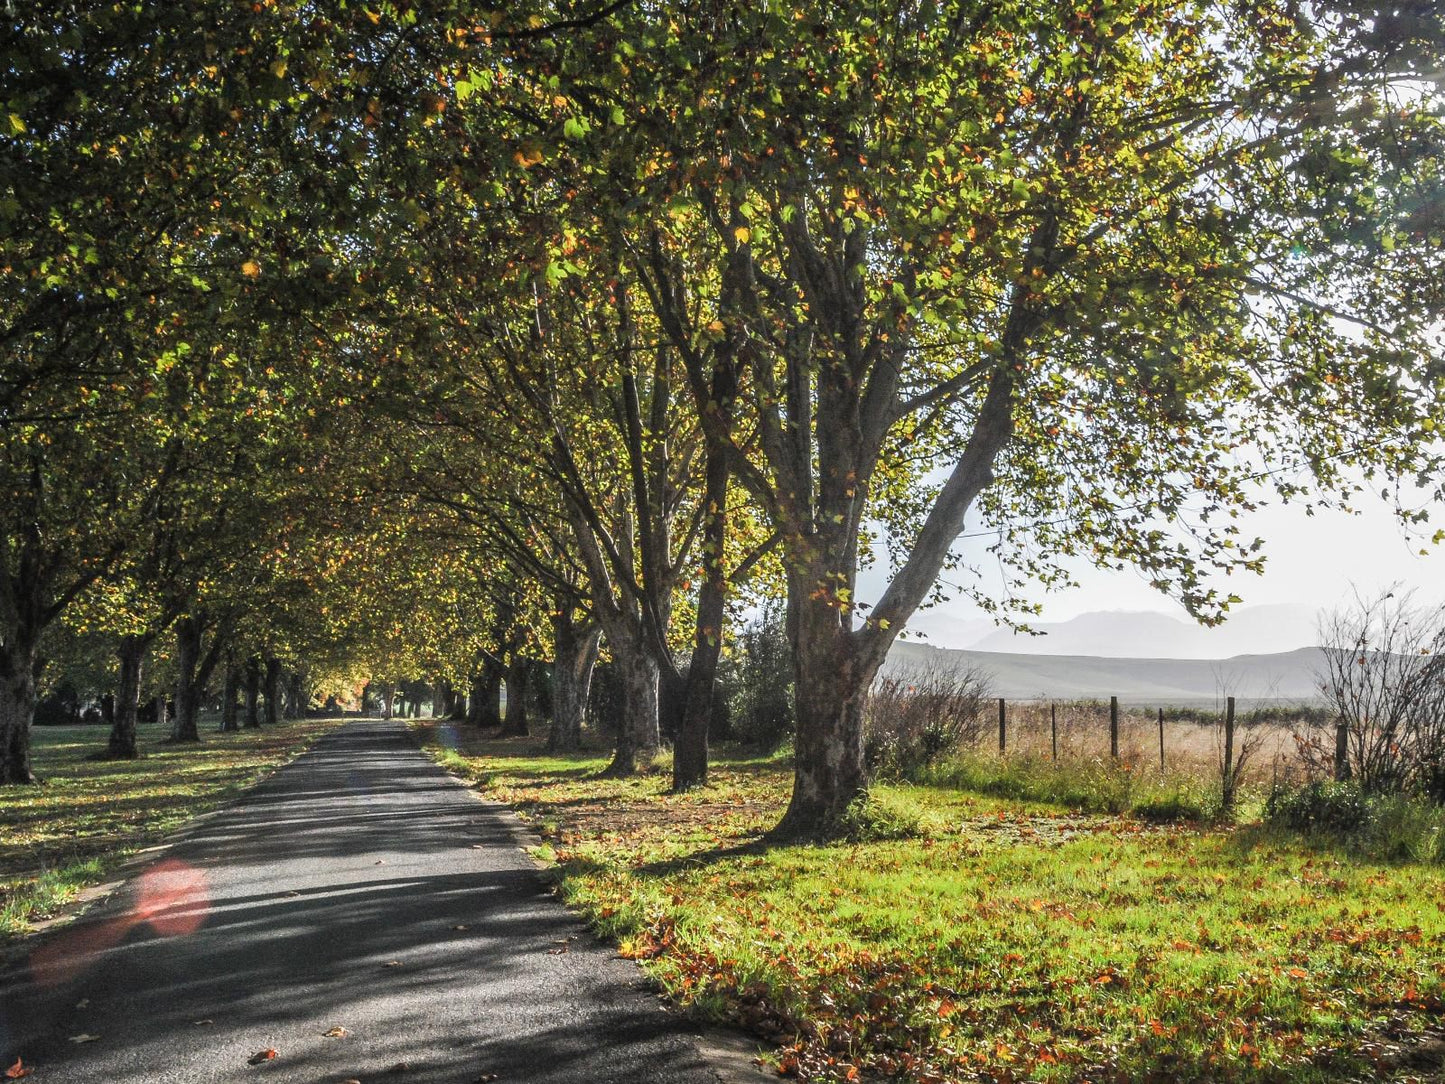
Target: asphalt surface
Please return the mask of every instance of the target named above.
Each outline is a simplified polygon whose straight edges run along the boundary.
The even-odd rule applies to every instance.
[[[471,1084],[479,1080],[545,1082],[715,1084],[718,1079],[685,1026],[644,990],[638,968],[588,937],[576,919],[549,895],[505,811],[479,801],[417,749],[400,724],[366,721],[347,725],[193,832],[77,923],[38,939],[29,956],[0,978],[0,1079],[17,1056],[34,1069],[33,1084],[271,1081],[382,1084]],[[254,1066],[247,1060],[267,1049],[276,1057]]]

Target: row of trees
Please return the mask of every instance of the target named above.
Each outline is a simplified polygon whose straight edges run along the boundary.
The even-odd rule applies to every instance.
[[[334,9],[276,1],[217,12],[88,3],[6,17],[0,210],[4,567],[0,580],[0,727],[5,781],[24,781],[29,716],[50,632],[81,615],[125,645],[175,630],[198,671],[224,626],[309,667],[445,680],[485,706],[537,656],[553,662],[555,744],[577,743],[592,668],[604,647],[623,683],[615,772],[637,770],[672,732],[677,786],[703,781],[717,664],[740,612],[760,595],[783,595],[796,699],[796,780],[784,833],[828,833],[865,786],[862,701],[892,643],[951,566],[1002,620],[1028,616],[1027,586],[1059,583],[1071,557],[1134,566],[1206,621],[1228,608],[1218,575],[1260,567],[1261,549],[1230,521],[1264,489],[1311,501],[1349,501],[1362,475],[1388,488],[1408,477],[1437,499],[1441,398],[1442,14],[1431,5],[1143,3],[908,2],[806,12],[781,5],[520,4],[501,14],[459,1]],[[967,521],[987,530],[1009,589],[1000,599],[955,547]],[[892,575],[871,606],[856,595],[860,567],[886,561]]]

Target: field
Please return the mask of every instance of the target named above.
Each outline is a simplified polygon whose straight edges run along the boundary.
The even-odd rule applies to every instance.
[[[558,893],[649,970],[668,998],[707,1019],[739,1025],[757,1038],[761,1055],[782,1074],[817,1080],[1183,1080],[1314,1081],[1356,1079],[1440,1080],[1445,1053],[1445,877],[1438,866],[1376,861],[1250,824],[1259,802],[1247,796],[1238,825],[1151,824],[1139,816],[1081,809],[1166,806],[1168,795],[1207,789],[1208,778],[1161,780],[1144,767],[1075,760],[1073,793],[1053,802],[1030,798],[1055,792],[1036,757],[963,761],[932,785],[880,785],[853,841],[826,846],[768,846],[760,837],[779,818],[791,781],[786,759],[734,753],[718,757],[709,787],[670,796],[664,771],[629,780],[602,779],[603,753],[547,757],[536,742],[491,740],[424,723],[430,746],[441,761],[523,815],[543,834],[537,855],[553,864]]]
[[[206,733],[200,746],[172,746],[162,743],[168,729],[151,724],[138,728],[142,757],[134,761],[101,761],[88,759],[105,745],[107,730],[97,726],[38,727],[33,730],[33,760],[42,786],[0,789],[0,940],[26,931],[34,921],[45,919],[85,887],[102,881],[121,859],[193,817],[240,793],[272,768],[294,757],[337,720],[302,720],[235,734]]]
[[[1051,709],[1056,725],[1058,755],[1061,761],[1080,761],[1109,755],[1109,703],[1099,701],[1009,702],[1006,709],[1006,744],[1010,752],[1050,758],[1055,727],[1051,721]],[[1204,710],[1165,709],[1163,775],[1194,780],[1217,772],[1223,749],[1223,713]],[[1280,774],[1297,774],[1296,721],[1255,721],[1246,711],[1239,712],[1235,740],[1235,753],[1245,752],[1245,777],[1259,782]],[[1121,704],[1119,718],[1119,750],[1121,760],[1138,770],[1157,772],[1160,766],[1160,737],[1155,710]],[[981,748],[997,748],[996,714],[985,713],[984,726],[974,742]]]

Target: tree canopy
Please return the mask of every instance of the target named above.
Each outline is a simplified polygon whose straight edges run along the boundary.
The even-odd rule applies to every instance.
[[[1221,577],[1259,568],[1265,552],[1234,520],[1263,496],[1331,503],[1377,488],[1414,524],[1439,496],[1445,381],[1445,169],[1445,17],[1436,6],[1174,0],[1085,4],[918,2],[808,10],[781,4],[543,4],[497,12],[462,2],[311,6],[266,0],[222,12],[94,3],[6,16],[0,121],[0,510],[7,538],[0,584],[0,722],[5,782],[29,778],[24,746],[51,627],[97,625],[134,654],[164,631],[206,637],[229,675],[245,659],[449,683],[494,715],[505,676],[510,725],[547,660],[558,741],[575,743],[599,638],[625,690],[614,771],[645,768],[661,741],[675,742],[677,786],[703,782],[714,671],[738,607],[774,592],[785,595],[797,710],[795,794],[783,831],[826,834],[865,789],[860,704],[893,642],[952,565],[966,517],[987,527],[1016,589],[1002,599],[965,583],[1002,620],[1021,620],[1073,557],[1133,566],[1205,621],[1239,601]],[[888,561],[889,585],[869,608],[857,597],[859,568]]]

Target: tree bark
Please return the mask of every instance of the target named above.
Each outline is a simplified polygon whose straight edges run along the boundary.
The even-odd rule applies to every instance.
[[[240,671],[229,659],[222,682],[221,732],[235,732],[240,729],[239,722],[238,688],[240,684]]]
[[[244,702],[245,728],[250,729],[259,728],[261,724],[259,712],[259,700],[261,680],[261,662],[259,657],[252,655],[246,662],[244,672]]]
[[[268,655],[265,662],[264,681],[264,693],[266,709],[266,725],[277,726],[281,718],[281,679],[282,667],[280,661],[276,657]]]
[[[526,736],[529,732],[527,696],[530,661],[522,656],[514,654],[507,667],[505,675],[506,711],[501,736]]]
[[[852,632],[846,619],[825,599],[807,599],[790,608],[793,612],[796,723],[794,788],[790,804],[776,831],[781,837],[827,837],[835,834],[848,806],[866,789],[867,779],[863,745],[863,701],[878,667],[860,667],[851,643]]]
[[[699,590],[693,651],[688,668],[684,703],[674,738],[674,791],[682,791],[706,783],[709,757],[708,737],[726,609],[727,575],[725,557],[729,471],[726,447],[709,437],[705,486],[706,516],[702,544],[703,580]],[[716,392],[720,400],[730,388]]]
[[[179,620],[176,627],[177,647],[176,664],[177,668],[175,718],[170,740],[177,742],[199,742],[198,715],[200,692],[197,680],[202,645],[203,627],[201,618],[188,616]]]
[[[610,775],[628,775],[650,765],[659,750],[658,702],[659,669],[655,658],[642,645],[611,645],[624,690],[624,716],[619,722],[618,742],[615,757],[606,772]]]
[[[393,716],[395,690],[393,684],[387,683],[379,686],[381,718],[389,721]]]
[[[568,615],[556,618],[554,637],[556,649],[553,671],[554,693],[554,717],[549,736],[549,749],[553,751],[575,751],[580,747],[582,729],[590,692],[591,680],[599,652],[601,629],[593,625],[580,626]]]
[[[149,637],[129,635],[122,637],[117,649],[117,657],[119,674],[113,721],[108,743],[107,756],[118,759],[133,759],[138,755],[137,738],[137,716],[139,708],[143,661],[149,644]]]
[[[502,680],[502,670],[494,661],[486,660],[473,678],[469,708],[468,722],[478,727],[489,728],[500,726],[502,722],[499,705]]]
[[[5,645],[5,650],[0,653],[0,784],[28,784],[36,782],[30,763],[30,732],[37,696],[38,673],[41,668],[37,644],[21,642]]]
[[[286,717],[290,719],[299,719],[304,717],[309,694],[306,685],[306,676],[301,670],[291,672],[287,683],[286,704]]]

